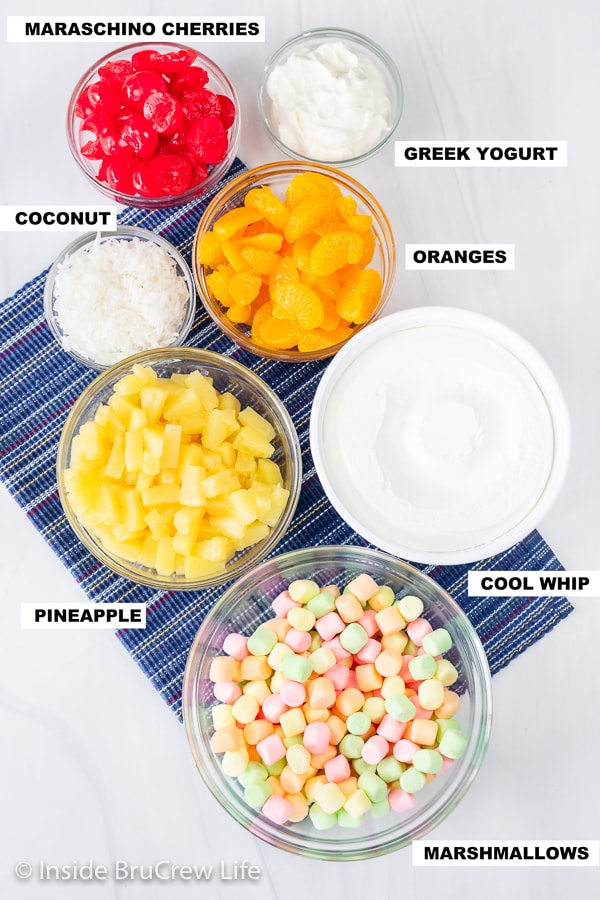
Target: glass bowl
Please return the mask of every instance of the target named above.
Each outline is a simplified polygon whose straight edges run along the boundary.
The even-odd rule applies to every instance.
[[[396,247],[390,223],[379,203],[365,187],[342,171],[315,163],[283,161],[265,165],[246,171],[227,184],[210,202],[201,218],[195,235],[192,253],[192,265],[199,296],[209,314],[226,335],[242,347],[255,355],[290,362],[301,362],[326,358],[334,355],[348,338],[320,349],[300,351],[297,347],[276,350],[257,342],[252,333],[252,325],[232,321],[225,306],[213,294],[207,280],[212,268],[199,263],[199,250],[203,237],[209,233],[222,215],[244,205],[244,199],[250,190],[260,187],[268,187],[280,199],[284,198],[288,186],[294,177],[310,173],[329,179],[341,192],[342,196],[352,198],[356,204],[356,214],[371,216],[374,241],[373,257],[366,267],[379,273],[382,285],[378,301],[366,321],[351,326],[351,337],[379,316],[390,294],[393,285],[396,262]],[[286,255],[292,255],[289,247]]]
[[[148,346],[142,341],[132,342],[128,337],[121,346],[131,347],[128,351],[109,354],[111,359],[94,357],[92,353],[84,353],[65,331],[60,315],[59,302],[56,289],[56,281],[60,268],[70,257],[81,251],[85,252],[98,243],[115,240],[131,241],[135,239],[153,243],[166,252],[174,263],[176,273],[184,279],[187,290],[187,299],[183,306],[181,320],[167,346],[179,346],[185,342],[193,323],[196,309],[196,294],[194,281],[189,267],[181,254],[171,243],[159,235],[145,229],[134,226],[119,226],[115,232],[90,232],[79,236],[61,251],[51,268],[45,281],[44,294],[44,311],[48,325],[55,339],[68,354],[78,362],[98,371],[102,371],[112,364],[134,353],[157,348],[155,342]],[[122,307],[115,311],[116,319],[122,326],[131,325],[132,316],[146,319],[147,310],[139,308],[133,313]]]
[[[389,141],[399,122],[403,107],[403,91],[401,79],[394,61],[380,46],[362,34],[340,28],[320,28],[301,33],[284,43],[265,64],[258,86],[258,102],[263,124],[270,138],[281,151],[293,158],[344,167],[359,163],[377,153]],[[329,59],[319,58],[318,47],[330,46]],[[271,95],[276,81],[279,96]],[[365,136],[370,127],[373,131],[369,140]]]
[[[135,582],[168,590],[193,590],[223,583],[241,575],[274,549],[291,522],[299,497],[301,482],[301,454],[297,435],[289,415],[275,393],[253,372],[235,361],[214,352],[191,348],[163,348],[135,355],[106,370],[85,389],[70,411],[60,438],[56,466],[59,494],[67,519],[78,537],[91,553],[114,572]],[[164,461],[154,478],[145,473],[154,471],[151,464],[128,480],[128,472],[137,471],[135,461],[121,466],[122,475],[110,473],[112,480],[106,488],[105,458],[114,448],[116,435],[123,434],[127,453],[128,433],[141,427],[144,451],[148,449],[149,459],[161,451],[153,449],[156,429],[163,421],[161,401],[150,391],[142,404],[133,402],[136,390],[135,375],[141,367],[149,367],[161,379],[198,372],[209,378],[220,395],[230,392],[240,403],[242,408],[250,407],[269,422],[274,431],[272,460],[280,467],[282,488],[289,492],[286,499],[279,492],[276,521],[271,521],[267,530],[258,528],[259,540],[239,550],[221,567],[204,567],[200,574],[185,574],[181,569],[183,559],[176,557],[177,569],[171,574],[160,574],[155,566],[148,564],[144,543],[150,523],[129,520],[129,534],[122,533],[122,516],[113,517],[114,503],[135,516],[134,507],[126,503],[119,488],[141,491],[145,516],[147,505],[152,515],[151,536],[160,539],[175,535],[174,515],[181,505],[202,506],[201,512],[226,519],[234,543],[242,545],[247,534],[231,524],[230,493],[238,488],[236,484],[223,484],[216,494],[212,484],[210,494],[200,495],[206,503],[186,498],[143,498],[143,489],[175,480],[170,474],[189,464],[200,478],[219,471],[218,449],[211,438],[212,454],[205,459],[191,458],[185,444],[198,443],[194,418],[201,413],[185,411],[187,418],[166,414],[166,421],[183,423],[178,458],[172,462]],[[205,543],[209,537],[204,520],[187,526],[186,532]],[[90,427],[99,410],[101,419],[112,408],[121,424],[109,413],[110,421],[97,439],[97,430]],[[88,498],[87,493],[94,490],[97,466],[102,469],[103,493]],[[89,471],[81,480],[73,471],[82,455]],[[82,428],[92,433],[91,442],[82,447],[79,435]],[[231,469],[234,460],[223,451],[221,457],[229,459],[225,469]],[[211,497],[220,507],[210,509],[207,497]],[[146,411],[146,420],[140,421],[140,404]],[[115,398],[115,384],[121,382],[120,395]],[[130,376],[128,388],[123,388],[122,378]],[[120,528],[117,546],[113,526]],[[196,401],[192,396],[190,405],[196,409]],[[164,521],[157,521],[156,508]],[[95,517],[87,518],[90,507]],[[185,528],[176,522],[178,532]]]
[[[207,195],[229,169],[235,157],[240,135],[240,105],[234,88],[224,72],[210,59],[194,49],[182,44],[157,42],[128,44],[103,56],[82,75],[74,89],[67,110],[67,138],[72,155],[86,178],[104,195],[123,204],[136,207],[153,209],[182,205],[199,197]],[[225,156],[214,165],[207,165],[208,175],[200,182],[187,188],[180,193],[152,194],[152,189],[146,186],[144,194],[128,189],[122,189],[119,182],[111,184],[98,176],[102,161],[82,154],[82,147],[99,136],[97,129],[84,128],[83,122],[88,120],[76,115],[77,104],[82,92],[98,81],[100,68],[113,66],[120,60],[130,61],[135,54],[154,52],[164,54],[193,54],[195,58],[191,67],[204,69],[208,76],[205,88],[216,95],[224,95],[233,106],[228,108],[234,112],[234,122],[227,128],[228,144]],[[171,143],[168,152],[186,154],[189,150],[185,143],[184,135],[186,118],[175,132],[167,131],[159,133],[160,140]],[[148,155],[145,145],[136,145],[136,155],[130,158],[137,159],[142,165]],[[165,75],[171,81],[179,74],[170,72]],[[122,84],[123,76],[118,75],[118,86]],[[110,152],[118,153],[123,149],[118,147]],[[121,116],[118,109],[115,116]]]
[[[234,819],[256,836],[280,848],[306,856],[332,860],[363,859],[395,851],[428,834],[457,806],[476,776],[485,755],[491,728],[491,681],[487,660],[474,628],[455,601],[430,578],[409,565],[380,551],[354,546],[319,546],[285,553],[266,561],[247,573],[228,589],[207,614],[191,647],[183,682],[183,709],[187,735],[196,764],[208,788]],[[210,740],[214,731],[211,710],[217,704],[209,674],[212,661],[221,654],[224,640],[231,631],[249,635],[273,614],[270,604],[294,579],[312,579],[322,586],[333,584],[342,587],[362,572],[370,573],[377,583],[389,585],[398,598],[406,594],[419,595],[426,606],[423,614],[434,628],[446,627],[454,641],[446,656],[458,670],[458,679],[452,689],[461,695],[461,703],[456,718],[469,740],[464,754],[418,793],[416,807],[405,813],[390,812],[384,818],[373,818],[367,813],[359,828],[348,829],[337,825],[327,830],[316,830],[309,819],[293,824],[277,825],[246,803],[243,790],[237,780],[224,775],[218,756],[211,749]]]

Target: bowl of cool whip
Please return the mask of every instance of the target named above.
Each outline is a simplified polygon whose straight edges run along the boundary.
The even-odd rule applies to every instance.
[[[258,102],[266,131],[279,149],[293,158],[342,166],[358,163],[378,152],[391,137],[399,121],[403,106],[403,87],[396,65],[383,49],[368,38],[352,31],[335,28],[321,28],[304,32],[287,41],[270,57],[263,70],[258,87]]]
[[[551,369],[532,345],[499,321],[462,309],[429,307],[401,311],[368,326],[337,354],[318,386],[311,413],[311,453],[324,490],[339,514],[362,536],[380,548],[410,561],[437,565],[470,563],[497,554],[525,538],[539,523],[556,499],[566,474],[571,444],[567,406]]]

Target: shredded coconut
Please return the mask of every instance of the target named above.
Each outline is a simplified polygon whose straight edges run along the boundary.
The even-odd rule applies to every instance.
[[[164,248],[149,240],[98,237],[92,244],[67,257],[58,268],[54,287],[56,316],[63,335],[64,346],[101,365],[110,365],[136,352],[173,344],[182,325],[189,294],[185,278],[178,273],[175,261]]]

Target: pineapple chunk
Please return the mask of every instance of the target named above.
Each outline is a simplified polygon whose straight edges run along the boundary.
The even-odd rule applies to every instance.
[[[180,487],[175,483],[169,483],[165,484],[159,484],[153,485],[141,491],[141,497],[143,505],[147,507],[171,504],[177,504],[179,500]]]
[[[267,524],[260,522],[254,522],[245,529],[244,536],[234,544],[236,551],[240,551],[256,543],[265,539],[271,531]]]
[[[164,428],[164,434],[161,463],[163,467],[175,469],[178,465],[181,447],[182,429],[181,425],[173,423],[167,423]]]
[[[188,388],[192,389],[201,407],[207,411],[209,411],[218,407],[218,394],[212,383],[212,379],[198,371],[192,371],[186,378],[185,382]]]
[[[132,532],[143,531],[146,525],[145,520],[145,510],[139,492],[135,489],[125,490],[122,497],[124,513],[124,523],[127,529]]]
[[[257,519],[257,507],[256,496],[253,490],[246,489],[240,489],[231,493],[229,498],[233,512],[241,524],[248,525]]]
[[[157,422],[161,415],[168,395],[166,390],[159,386],[151,385],[147,385],[140,390],[140,399],[141,407],[146,413],[148,423],[153,424]]]
[[[121,480],[125,466],[125,438],[121,433],[115,436],[105,470],[106,476],[117,480]]]
[[[175,568],[175,552],[173,544],[173,538],[167,536],[159,538],[156,556],[156,570],[159,575],[168,576],[174,572]]]
[[[277,464],[270,459],[265,458],[257,459],[257,472],[256,476],[257,480],[266,484],[275,485],[277,484],[282,485],[283,481],[281,470]]]
[[[104,451],[104,447],[100,429],[98,425],[95,421],[87,421],[81,427],[79,433],[81,440],[83,454],[86,459],[92,461],[100,459]]]
[[[238,451],[245,452],[255,457],[271,457],[274,451],[274,447],[266,437],[259,431],[252,426],[244,425],[235,436],[232,443],[234,448]]]
[[[275,430],[269,421],[250,407],[245,407],[239,414],[239,419],[242,424],[249,426],[260,433],[269,442],[273,440],[276,434]]]
[[[239,413],[241,409],[241,404],[237,397],[230,392],[225,392],[219,396],[218,405],[220,409],[229,409]]]
[[[141,430],[129,430],[125,432],[125,469],[129,472],[138,472],[142,469],[144,444],[143,441],[143,434]]]
[[[205,447],[211,450],[218,450],[222,443],[231,435],[238,431],[240,427],[234,410],[222,410],[217,408],[210,411],[208,415],[207,422],[202,434],[202,442]]]
[[[204,487],[206,479],[206,471],[203,466],[190,466],[184,467],[179,496],[179,500],[181,504],[191,507],[204,507],[206,504],[206,492]]]

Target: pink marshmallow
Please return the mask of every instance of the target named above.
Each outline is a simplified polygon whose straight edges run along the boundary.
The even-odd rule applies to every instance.
[[[388,755],[389,747],[388,741],[380,735],[376,734],[369,738],[365,743],[362,750],[362,757],[365,762],[372,765],[377,765]]]
[[[393,789],[389,792],[388,799],[391,808],[396,812],[405,812],[414,808],[417,803],[417,799],[414,794],[407,793],[402,788],[398,787]]]
[[[325,672],[325,677],[329,679],[334,685],[336,691],[343,691],[348,685],[350,670],[345,666],[340,665],[337,663]]]
[[[302,683],[290,680],[288,680],[282,684],[279,691],[281,698],[287,707],[293,708],[301,706],[305,701],[307,696],[305,687]]]
[[[359,624],[364,628],[370,638],[371,637],[378,632],[378,627],[375,619],[376,611],[371,609],[367,609],[359,620]]]
[[[274,724],[279,723],[281,714],[289,709],[288,708],[280,694],[271,694],[265,698],[262,704],[262,713],[263,717]]]
[[[364,664],[373,663],[382,651],[382,647],[380,642],[372,638],[369,638],[366,644],[362,647],[360,651],[355,654],[354,658],[357,663]]]
[[[455,761],[452,759],[443,756],[443,761],[442,766],[438,774],[441,774],[449,770]]]
[[[272,794],[264,803],[261,810],[262,814],[276,824],[282,825],[289,820],[290,815],[292,814],[292,804],[285,798],[277,794]]]
[[[417,618],[407,624],[406,632],[415,645],[421,647],[424,636],[433,630],[431,625],[425,618]]]
[[[386,714],[381,721],[377,729],[377,733],[393,744],[400,740],[406,729],[406,724],[398,721],[388,714]]]
[[[332,639],[323,641],[322,646],[329,648],[333,652],[336,659],[338,661],[349,658],[352,654],[343,647],[338,636],[337,636]]]
[[[337,755],[336,757],[326,762],[324,767],[325,775],[328,781],[337,783],[341,782],[350,777],[351,773],[350,766],[347,758],[342,755]]]
[[[229,633],[223,643],[223,649],[225,653],[236,660],[240,661],[248,655],[247,642],[247,637],[237,633]]]
[[[221,702],[221,703],[232,704],[242,696],[242,691],[239,685],[235,682],[218,682],[213,685],[213,691],[215,698]]]
[[[330,641],[347,627],[337,612],[332,611],[316,620],[315,627],[323,641]]]
[[[360,690],[356,673],[355,669],[349,669],[347,688],[354,688]]]
[[[331,736],[331,732],[329,727],[325,722],[316,721],[307,724],[303,734],[303,743],[307,750],[312,754],[320,754],[325,752],[330,744]]]
[[[399,762],[411,763],[415,753],[422,747],[414,742],[406,739],[401,739],[394,744],[392,752],[394,756]]]
[[[284,643],[291,647],[297,654],[309,650],[312,640],[310,633],[292,628],[285,634]]]
[[[423,709],[418,701],[418,694],[410,698],[416,709],[415,713],[414,718],[428,719],[432,718],[434,711],[430,710]]]
[[[300,604],[293,600],[291,596],[287,590],[284,590],[273,600],[271,605],[278,618],[285,618],[288,611],[292,608],[300,606]]]
[[[277,762],[285,757],[286,753],[286,748],[282,740],[278,734],[272,733],[257,743],[256,749],[264,763],[268,766],[273,765]]]

